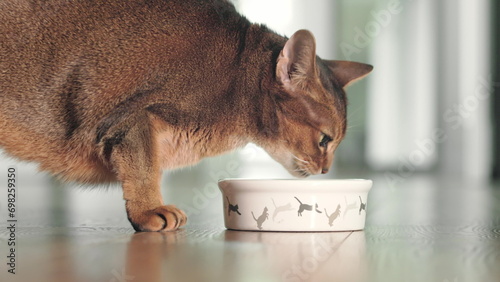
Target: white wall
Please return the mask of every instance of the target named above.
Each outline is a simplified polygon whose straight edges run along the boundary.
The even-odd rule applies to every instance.
[[[490,92],[491,83],[489,75],[489,9],[487,0],[471,1],[466,0],[448,1],[419,0],[403,2],[401,13],[393,16],[391,24],[384,28],[374,40],[371,56],[376,70],[372,75],[369,97],[367,160],[371,167],[377,170],[392,170],[399,176],[409,176],[418,171],[431,171],[436,169],[444,175],[487,180],[490,170],[490,162],[491,142],[489,118]],[[388,5],[395,0],[387,0],[384,5]]]

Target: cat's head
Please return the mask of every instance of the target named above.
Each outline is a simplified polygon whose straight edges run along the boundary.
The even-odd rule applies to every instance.
[[[331,61],[323,60],[316,56],[316,48],[314,36],[308,30],[298,30],[285,44],[278,57],[276,64],[276,84],[274,96],[278,110],[277,115],[279,127],[278,134],[279,136],[263,146],[272,157],[279,162],[293,175],[297,177],[306,177],[313,174],[327,173],[331,165],[334,157],[334,152],[346,133],[346,113],[347,101],[344,88],[351,83],[367,75],[373,67],[367,64],[345,61]]]

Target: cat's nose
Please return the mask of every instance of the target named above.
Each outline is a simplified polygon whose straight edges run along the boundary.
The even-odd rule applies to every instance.
[[[324,174],[328,173],[329,169],[327,168],[322,168],[321,173]]]

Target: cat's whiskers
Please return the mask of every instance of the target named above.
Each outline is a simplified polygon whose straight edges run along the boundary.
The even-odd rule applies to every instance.
[[[310,155],[308,154],[306,154],[306,159],[308,159],[312,161],[312,159]]]
[[[309,161],[306,161],[300,158],[293,154],[292,153],[293,158],[303,163],[308,164],[309,164]]]
[[[358,112],[363,109],[361,108],[363,107],[359,107],[353,110],[349,111],[348,110],[347,119],[350,122],[347,124],[346,131],[352,131],[352,129],[355,129],[360,128],[361,124],[362,123],[355,119],[357,112]],[[353,122],[354,120],[355,124],[353,126]]]
[[[298,165],[300,164],[296,164],[296,169],[295,169],[292,171],[297,172],[303,176],[307,177],[307,176],[311,175],[307,169],[300,166]]]
[[[293,154],[292,153],[293,158],[298,161],[293,165],[297,168],[293,171],[296,172],[297,172],[303,176],[306,177],[312,174],[310,171],[311,171],[311,166],[312,158],[307,154],[306,153],[305,159],[300,158]]]
[[[358,112],[364,108],[360,107],[362,106],[356,108],[356,109],[348,111],[347,116],[347,120],[351,120],[352,117],[357,115],[357,111]]]
[[[346,129],[346,131],[352,131],[352,129],[360,128],[361,125],[359,124],[355,124],[357,125],[348,125]]]

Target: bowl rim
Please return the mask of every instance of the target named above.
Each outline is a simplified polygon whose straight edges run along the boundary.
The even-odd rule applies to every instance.
[[[373,181],[370,179],[313,179],[306,180],[300,179],[234,179],[231,178],[219,180],[218,185],[220,190],[228,192],[232,190],[234,192],[238,191],[241,192],[246,191],[254,193],[287,193],[291,192],[303,194],[308,194],[320,192],[333,193],[367,193],[373,187]],[[277,184],[279,183],[284,184],[288,183],[291,185],[278,185],[270,189],[269,184]],[[305,188],[304,185],[310,186]]]
[[[289,181],[298,182],[348,182],[346,181],[359,182],[369,181],[374,182],[370,179],[357,178],[333,179],[300,179],[284,178],[280,179],[276,178],[265,179],[265,178],[260,179],[256,178],[224,178],[218,180],[219,184],[221,182],[229,182],[250,181],[268,181],[285,182]]]

